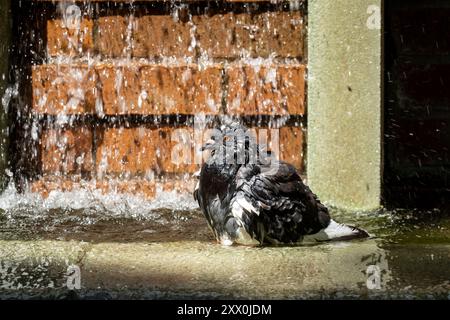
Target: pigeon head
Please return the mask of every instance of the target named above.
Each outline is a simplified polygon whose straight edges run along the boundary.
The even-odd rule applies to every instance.
[[[208,141],[203,146],[202,150],[211,150],[211,156],[208,160],[209,163],[214,162],[218,164],[236,165],[248,164],[251,160],[256,158],[258,147],[254,130],[250,130],[238,122],[237,121],[226,123],[221,125],[219,129],[214,130],[214,133]]]

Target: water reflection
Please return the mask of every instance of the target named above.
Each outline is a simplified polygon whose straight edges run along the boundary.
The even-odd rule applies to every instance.
[[[134,294],[151,297],[169,292],[189,296],[246,297],[313,298],[321,297],[342,298],[414,298],[446,298],[450,289],[450,231],[450,220],[447,214],[438,211],[418,212],[403,210],[353,214],[333,209],[331,213],[337,220],[363,227],[374,236],[368,240],[274,247],[237,247],[226,248],[216,244],[204,218],[188,194],[182,196],[165,193],[152,202],[129,195],[112,195],[54,192],[44,199],[34,193],[18,194],[12,186],[0,197],[0,241],[4,248],[19,252],[31,250],[45,239],[54,251],[63,246],[89,245],[87,264],[92,268],[87,281],[93,286],[98,283],[105,285],[103,277],[113,277],[115,286],[119,283],[141,291],[122,291],[114,293],[115,287],[104,287],[99,291],[87,291],[83,293],[86,298],[95,294],[124,297]],[[380,289],[369,290],[367,286],[367,270],[372,267],[380,273]],[[176,285],[170,279],[181,279]],[[124,272],[128,275],[123,279],[120,272]],[[156,285],[164,290],[151,289]],[[129,266],[131,260],[135,269]]]

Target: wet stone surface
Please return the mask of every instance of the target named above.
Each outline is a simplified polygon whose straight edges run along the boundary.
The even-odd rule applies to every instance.
[[[117,199],[83,200],[83,195],[78,195],[80,208],[68,203],[64,206],[51,196],[43,202],[29,195],[21,203],[11,194],[0,197],[0,298],[87,298],[98,299],[121,298],[289,298],[362,298],[367,299],[390,298],[450,298],[450,220],[445,213],[436,210],[425,212],[398,211],[394,212],[384,211],[352,215],[334,209],[332,213],[336,220],[364,227],[374,236],[369,240],[277,247],[223,247],[215,243],[202,215],[193,203],[168,202],[159,204],[168,208],[163,209],[130,201],[121,208]],[[71,265],[80,268],[80,289],[69,290],[67,282]],[[176,210],[177,206],[185,209]]]

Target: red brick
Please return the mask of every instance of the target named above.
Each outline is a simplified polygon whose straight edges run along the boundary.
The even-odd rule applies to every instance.
[[[205,15],[193,16],[193,22],[196,26],[196,38],[200,49],[200,53],[206,53],[208,57],[217,58],[236,58],[246,51],[252,51],[252,40],[250,39],[248,26],[251,18],[249,14],[241,14],[227,13],[225,14],[216,14],[211,16]]]
[[[30,190],[34,193],[39,193],[42,197],[47,198],[52,191],[69,192],[76,188],[77,182],[59,177],[45,177],[31,182]]]
[[[62,129],[47,129],[43,130],[40,143],[41,163],[41,169],[44,175],[55,175],[82,174],[91,173],[93,168],[92,151],[92,131],[86,127],[78,127],[80,128]]]
[[[156,114],[190,114],[202,112],[209,114],[218,114],[220,111],[222,90],[221,92],[221,68],[217,65],[208,67],[201,69],[195,65],[190,65],[186,66],[164,67],[148,67],[143,69],[142,76],[142,88],[147,92]]]
[[[95,109],[96,100],[98,96],[97,83],[97,76],[94,70],[83,66],[72,67],[68,65],[42,65],[40,66],[34,66],[32,72],[33,110],[39,113],[44,113],[53,115],[64,114],[72,114],[93,113]]]
[[[257,57],[267,57],[273,55],[280,57],[302,58],[303,54],[304,39],[303,34],[303,15],[298,11],[291,11],[287,12],[283,11],[277,11],[275,12],[266,12],[259,14],[254,17],[254,23],[258,31],[255,36],[255,42],[253,55]]]
[[[97,173],[100,178],[105,175],[122,176],[140,176],[151,175],[156,165],[156,159],[155,148],[157,144],[153,130],[145,128],[109,128],[105,129],[98,129],[96,137],[96,163]]]
[[[149,176],[163,172],[174,173],[194,172],[198,166],[188,162],[194,162],[193,157],[192,129],[183,128],[187,134],[187,140],[179,139],[175,132],[176,128],[167,128],[155,129],[141,127],[137,128],[110,128],[99,131],[97,143],[97,153],[96,162],[97,172],[100,177],[107,175],[127,177],[125,176]],[[172,157],[172,152],[175,156],[179,154],[184,155],[185,151],[187,155],[187,159],[178,163]]]
[[[139,105],[139,96],[141,92],[140,84],[141,80],[141,72],[140,67],[130,65],[125,67],[105,66],[100,66],[96,67],[102,90],[102,98],[103,112],[108,115],[125,114],[145,114],[152,113],[150,106],[144,101]]]
[[[217,65],[208,67],[200,70],[196,65],[174,66],[169,67],[160,65],[148,65],[144,66],[131,66],[115,68],[111,66],[97,68],[102,86],[102,92],[104,113],[108,115],[127,114],[190,114],[202,112],[206,114],[216,114],[220,113],[222,91],[221,86],[221,67]]]
[[[242,56],[249,55],[253,57],[267,57],[271,56],[282,57],[290,57],[301,58],[303,55],[303,15],[298,11],[278,11],[276,12],[265,12],[256,14],[242,13],[237,14],[231,13],[193,16],[193,22],[196,26],[196,36],[200,50],[200,53],[204,52],[209,56],[215,58],[235,58]]]
[[[170,192],[185,193],[191,194],[194,192],[198,179],[190,175],[188,176],[184,175],[180,177],[165,176],[156,183],[156,187],[161,190],[165,192]]]
[[[278,159],[285,161],[293,165],[301,172],[303,169],[303,131],[301,127],[282,127],[278,129],[265,127],[255,128],[258,136],[258,143],[264,143],[264,135],[266,138],[265,143],[267,143],[267,150],[274,152]],[[278,143],[279,147],[278,148],[272,143],[277,143],[277,141],[273,134],[278,134]]]
[[[183,127],[179,128],[162,128],[157,130],[156,133],[159,138],[157,152],[158,172],[179,173],[186,173],[184,172],[192,173],[198,170],[198,165],[194,164],[194,155],[193,151],[194,143],[193,128]]]
[[[45,199],[53,191],[58,191],[67,192],[81,190],[87,190],[94,191],[99,190],[104,194],[108,194],[112,192],[126,194],[152,199],[155,197],[156,190],[155,185],[155,181],[151,181],[137,178],[126,180],[111,179],[107,180],[88,180],[70,179],[62,177],[45,177],[32,182],[31,185],[31,191],[33,192],[40,193]]]
[[[298,127],[282,127],[279,134],[280,144],[280,159],[289,163],[295,166],[299,171],[303,171],[303,132],[302,128]]]
[[[95,46],[95,51],[105,57],[111,57],[115,58],[131,56],[141,58],[177,57],[178,58],[193,57],[204,52],[212,58],[235,58],[249,53],[253,57],[267,57],[272,56],[301,58],[303,54],[303,17],[300,11],[277,11],[253,14],[245,13],[223,13],[208,15],[194,15],[191,23],[184,19],[175,20],[171,15],[147,15],[135,18],[124,16],[106,16],[97,18],[95,28],[92,20],[86,19],[81,19],[81,26],[79,30],[73,30],[66,28],[61,20],[49,20],[47,24],[48,51],[50,56],[67,55],[76,56],[85,55],[92,52]]]
[[[190,57],[195,55],[195,48],[190,48],[191,42],[191,24],[181,21],[175,21],[171,15],[146,15],[136,19],[133,30],[133,56],[136,57],[154,58],[159,57]]]
[[[67,55],[70,56],[80,56],[92,52],[93,46],[93,21],[88,19],[81,19],[79,29],[74,29],[66,27],[63,20],[47,20],[47,49],[49,56],[55,57]]]
[[[129,19],[131,18],[120,16],[107,16],[105,17],[99,17],[97,21],[97,31],[95,34],[95,48],[98,53],[105,57],[111,57],[115,58],[122,57],[127,57],[127,54],[131,54],[131,37],[132,33],[131,28],[129,31]]]
[[[305,92],[305,69],[304,65],[285,65],[259,66],[241,65],[235,64],[228,67],[226,71],[228,82],[228,90],[226,99],[227,105],[227,114],[255,115],[259,114],[278,115],[285,115],[289,114],[300,115],[304,114]]]
[[[97,180],[95,183],[95,189],[100,190],[105,194],[110,194],[111,192],[125,194],[130,194],[134,196],[138,196],[143,197],[149,199],[154,199],[156,192],[156,185],[154,180],[143,179],[135,178],[124,180],[109,179],[107,180]]]

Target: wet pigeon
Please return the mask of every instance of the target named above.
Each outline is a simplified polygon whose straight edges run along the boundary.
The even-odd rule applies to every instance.
[[[319,241],[344,240],[368,237],[368,233],[361,229],[338,223],[332,220],[327,209],[303,182],[293,165],[277,160],[267,152],[263,146],[257,145],[254,135],[239,123],[230,123],[223,126],[220,131],[201,148],[210,152],[210,156],[198,173],[199,180],[193,196],[198,202],[217,240],[225,245],[240,244],[248,245],[257,244],[294,244],[306,241]]]

